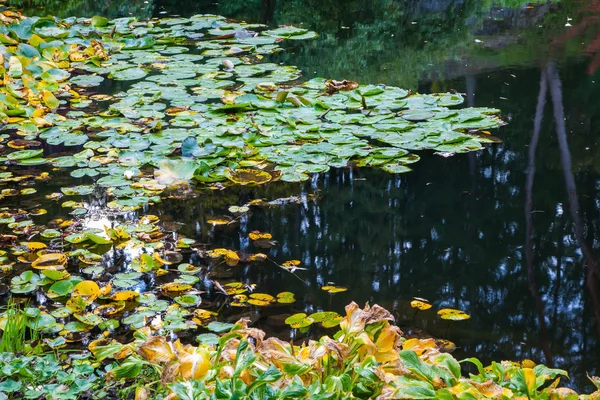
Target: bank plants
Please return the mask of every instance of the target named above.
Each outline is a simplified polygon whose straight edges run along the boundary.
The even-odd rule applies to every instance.
[[[332,337],[326,336],[297,345],[272,337],[266,339],[263,331],[248,326],[248,321],[242,318],[227,333],[200,335],[198,347],[171,340],[164,336],[155,336],[148,326],[135,332],[135,341],[126,345],[110,340],[103,340],[92,343],[90,349],[98,361],[114,359],[105,378],[110,384],[127,382],[121,396],[134,395],[137,399],[158,398],[187,400],[198,399],[288,399],[299,398],[322,399],[509,399],[591,399],[600,397],[600,390],[589,396],[578,396],[573,390],[559,386],[561,377],[568,377],[565,371],[531,363],[495,362],[485,368],[475,357],[458,362],[451,354],[440,351],[433,339],[406,338],[398,327],[392,325],[393,315],[378,305],[361,308],[355,302],[346,307],[346,314],[340,324],[340,330]],[[468,364],[476,373],[464,375],[460,364]],[[591,378],[595,385],[600,388],[599,378]]]
[[[40,339],[36,315],[41,310],[17,304],[11,299],[5,307],[3,316],[0,320],[0,400],[12,398],[24,399],[59,399],[63,400],[104,397],[107,393],[100,390],[103,374],[92,367],[89,360],[90,354],[84,355],[64,353],[43,353],[45,348],[54,346],[65,339],[61,337],[55,340]]]

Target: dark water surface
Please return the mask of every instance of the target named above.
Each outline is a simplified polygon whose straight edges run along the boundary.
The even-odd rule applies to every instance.
[[[398,176],[371,170],[336,170],[315,178],[305,185],[275,184],[259,189],[229,190],[189,201],[168,200],[151,210],[166,220],[185,223],[180,232],[213,245],[255,251],[246,236],[253,229],[270,232],[279,243],[268,255],[279,262],[298,258],[308,270],[297,273],[306,283],[279,269],[265,267],[243,270],[242,277],[268,293],[291,290],[299,300],[296,308],[341,310],[350,301],[378,303],[394,312],[402,329],[446,338],[458,344],[457,357],[476,355],[485,361],[530,359],[568,370],[572,377],[570,385],[590,391],[584,373],[600,375],[600,146],[600,79],[593,41],[600,32],[600,24],[589,18],[600,11],[600,2],[557,1],[531,6],[518,5],[513,8],[491,7],[491,1],[349,1],[337,0],[195,1],[74,1],[67,7],[25,8],[29,14],[136,16],[143,17],[180,14],[213,13],[250,22],[303,25],[320,33],[319,39],[292,45],[275,59],[301,68],[306,75],[395,85],[423,92],[456,90],[467,94],[467,106],[499,107],[508,125],[492,133],[504,141],[480,152],[446,158],[426,153],[410,174]],[[235,230],[213,230],[205,223],[207,216],[225,214],[228,207],[260,196],[270,199],[301,194],[303,204],[257,210]],[[434,314],[441,307],[459,308],[472,315],[468,321],[447,323]],[[414,296],[428,298],[435,307],[416,315],[408,304]],[[330,297],[319,288],[330,281],[350,290]],[[316,191],[321,198],[315,202],[305,197]],[[256,323],[271,326],[267,314]]]

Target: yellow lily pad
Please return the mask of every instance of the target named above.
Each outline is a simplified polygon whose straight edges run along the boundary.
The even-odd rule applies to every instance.
[[[454,320],[456,321],[469,319],[470,317],[469,315],[464,312],[460,310],[454,309],[447,308],[439,310],[437,314],[443,319],[448,320]]]
[[[47,253],[49,254],[44,254],[35,260],[32,264],[32,268],[44,270],[45,269],[62,269],[67,262],[67,256],[62,253]]]
[[[425,310],[429,309],[433,306],[431,304],[418,300],[412,300],[410,304],[412,308],[415,308],[422,311]]]
[[[330,285],[326,285],[328,286],[323,286],[321,289],[328,292],[332,294],[346,291],[348,290],[347,288],[338,286]]]
[[[229,171],[226,175],[229,180],[237,184],[242,185],[259,185],[264,184],[272,180],[272,175],[268,172],[262,170],[254,169],[236,169],[238,170]]]

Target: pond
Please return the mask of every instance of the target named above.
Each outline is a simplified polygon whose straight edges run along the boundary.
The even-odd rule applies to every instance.
[[[403,331],[448,339],[455,343],[457,358],[476,356],[484,361],[529,359],[569,371],[569,386],[590,392],[585,374],[600,375],[600,265],[597,260],[600,237],[600,148],[597,144],[600,84],[597,23],[589,14],[600,13],[599,2],[555,1],[542,3],[478,1],[398,1],[286,0],[195,2],[150,0],[121,3],[96,1],[50,2],[44,8],[22,6],[25,15],[90,16],[101,14],[110,17],[137,16],[141,18],[211,13],[251,23],[301,26],[319,33],[318,39],[282,44],[286,51],[269,56],[269,61],[300,67],[306,80],[316,76],[392,85],[423,93],[464,92],[467,106],[499,108],[507,125],[493,132],[503,143],[487,145],[484,150],[446,157],[423,151],[412,172],[396,175],[369,168],[333,169],[302,183],[273,183],[252,188],[233,188],[183,199],[173,196],[146,209],[183,235],[210,246],[251,252],[264,251],[278,263],[299,259],[302,269],[292,274],[274,265],[223,268],[220,276],[256,285],[258,291],[274,294],[288,290],[296,295],[295,311],[333,310],[341,313],[350,301],[377,303],[392,311]],[[298,196],[287,204],[260,207],[233,226],[211,226],[206,220],[229,213],[227,208],[261,198],[271,200]],[[223,314],[233,321],[243,315],[251,318],[257,327],[285,338],[290,335],[277,312],[224,309]],[[433,309],[416,313],[409,303],[416,297],[428,299],[436,308],[449,307],[466,311],[472,318],[456,323],[440,320]],[[247,236],[253,230],[270,233],[277,243],[268,250],[258,249]],[[86,223],[101,227],[103,200],[100,196]],[[50,182],[43,194],[57,192],[72,179],[67,176]],[[349,290],[331,295],[320,288],[331,283]],[[59,205],[46,206],[53,219],[65,215]],[[106,94],[123,90],[119,83],[102,86]]]

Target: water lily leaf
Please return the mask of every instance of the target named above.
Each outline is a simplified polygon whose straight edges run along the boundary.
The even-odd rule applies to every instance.
[[[253,293],[249,295],[248,303],[253,305],[260,306],[266,306],[274,302],[275,300],[276,299],[272,296],[264,293]]]
[[[128,291],[123,291],[115,293],[111,296],[111,300],[116,301],[125,301],[123,302],[133,301],[138,299],[140,295],[140,293],[135,291],[127,290]]]
[[[227,332],[231,330],[234,326],[234,324],[221,322],[217,321],[212,321],[205,327],[212,332],[219,333]]]
[[[248,235],[250,239],[254,241],[264,239],[268,239],[266,240],[272,239],[272,235],[269,233],[264,233],[257,231],[253,231]]]
[[[100,324],[103,320],[103,319],[94,313],[92,313],[80,314],[76,313],[72,315],[81,322],[87,325],[94,326],[96,326]]]
[[[77,86],[84,87],[84,88],[91,87],[100,86],[103,81],[104,81],[104,77],[97,75],[79,75],[70,79],[69,82]]]
[[[325,311],[323,312],[317,312],[310,315],[310,318],[312,318],[314,322],[322,322],[326,320],[330,320],[338,317],[339,315],[338,313],[331,311]]]
[[[49,253],[43,255],[38,258],[31,264],[32,268],[39,269],[62,269],[67,262],[67,255],[60,253]]]
[[[66,195],[70,196],[81,195],[87,195],[93,193],[94,189],[94,185],[78,185],[80,186],[67,187],[61,188],[61,192],[62,192]]]
[[[58,281],[62,280],[67,279],[71,276],[70,275],[66,270],[57,270],[48,269],[44,270],[41,270],[41,274],[49,279],[53,281]]]
[[[470,316],[464,312],[460,310],[454,309],[445,308],[438,311],[438,315],[443,319],[450,320],[454,320],[456,321],[468,319],[470,318]]]
[[[399,173],[404,173],[412,171],[411,168],[408,167],[404,165],[396,163],[389,163],[382,166],[382,169],[387,172],[396,174]]]
[[[100,294],[100,289],[97,283],[93,281],[87,280],[86,281],[82,281],[75,285],[73,292],[73,297],[79,297],[87,301],[92,301],[96,299]]]
[[[184,296],[179,296],[174,298],[175,302],[176,302],[183,307],[192,307],[196,306],[200,304],[201,300],[200,296],[194,295],[182,295]]]
[[[123,311],[126,305],[125,301],[117,301],[117,302],[101,305],[94,309],[94,313],[101,316],[106,317],[113,316],[118,314]]]
[[[194,161],[180,160],[171,160],[165,159],[158,162],[159,169],[155,171],[155,175],[159,183],[167,186],[179,181],[190,181],[194,174],[198,166]]]
[[[109,74],[109,78],[122,81],[137,80],[141,79],[147,76],[148,74],[146,70],[142,68],[136,67],[124,69],[114,71]]]
[[[46,239],[51,239],[59,237],[61,234],[61,232],[57,230],[53,229],[46,229],[40,233],[40,236]]]
[[[6,156],[10,160],[23,160],[33,158],[35,158],[43,154],[43,149],[38,149],[40,150],[23,150],[10,153]]]
[[[101,16],[96,16],[98,15],[91,17],[91,24],[95,27],[104,27],[108,25],[108,19]]]
[[[294,329],[298,329],[305,328],[313,324],[314,320],[306,315],[305,313],[298,313],[286,318],[285,323],[289,325]]]
[[[279,303],[284,304],[291,304],[295,302],[295,298],[293,293],[289,292],[282,292],[278,294],[277,293],[277,297],[276,301]]]
[[[329,293],[334,294],[332,293],[337,293],[347,291],[348,289],[344,287],[329,285],[325,286],[324,285],[321,289],[328,292]]]
[[[225,176],[231,181],[239,185],[261,185],[268,182],[273,178],[271,174],[265,171],[254,169],[241,168],[236,170],[226,172]]]
[[[219,342],[220,337],[216,335],[211,333],[204,333],[206,334],[201,334],[196,337],[196,340],[199,344],[204,345],[217,345]]]
[[[415,308],[422,311],[429,309],[433,306],[432,305],[426,302],[418,300],[412,300],[410,304],[412,308]]]
[[[67,280],[63,280],[54,283],[48,290],[46,294],[49,298],[53,299],[64,296],[69,295],[72,291],[74,287],[73,283]]]
[[[172,282],[171,283],[167,283],[162,285],[161,288],[162,291],[167,293],[180,292],[186,291],[191,289],[192,287],[191,285],[187,284]]]

